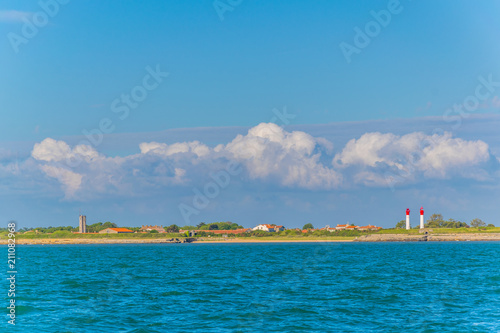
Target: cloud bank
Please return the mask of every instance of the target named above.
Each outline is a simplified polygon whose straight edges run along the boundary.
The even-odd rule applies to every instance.
[[[407,181],[414,181],[420,179],[435,178],[448,179],[454,176],[458,176],[485,180],[486,172],[481,168],[490,158],[489,146],[484,142],[479,140],[473,141],[468,141],[458,138],[453,138],[451,133],[445,132],[441,135],[427,135],[421,132],[416,132],[400,136],[389,133],[372,132],[364,134],[358,139],[353,139],[348,142],[342,151],[334,157],[333,164],[337,167],[342,169],[356,167],[360,172],[354,176],[356,182],[368,185],[379,185],[388,184],[392,176],[405,177]]]
[[[139,144],[140,152],[122,157],[110,157],[98,152],[95,148],[84,144],[72,146],[63,141],[48,138],[34,145],[30,157],[14,167],[12,163],[0,164],[0,176],[11,177],[22,174],[35,180],[31,186],[43,186],[61,194],[68,200],[88,200],[104,196],[144,196],[153,195],[172,188],[191,188],[205,184],[212,175],[224,169],[230,163],[236,163],[243,171],[233,180],[240,183],[258,183],[264,186],[309,191],[327,191],[367,186],[374,187],[387,187],[424,182],[428,179],[448,180],[457,178],[483,182],[498,177],[498,160],[490,151],[488,144],[479,140],[466,140],[454,137],[449,133],[430,135],[420,132],[398,135],[391,133],[369,132],[350,140],[342,147],[337,147],[327,139],[313,136],[303,131],[288,131],[272,123],[262,123],[250,129],[245,135],[239,134],[229,142],[212,147],[199,141],[181,142],[170,144],[159,142],[143,142]]]

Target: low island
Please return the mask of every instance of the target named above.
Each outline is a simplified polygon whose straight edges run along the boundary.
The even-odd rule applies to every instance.
[[[385,229],[370,225],[363,227],[346,224],[339,224],[335,227],[326,226],[317,230],[310,222],[302,228],[287,229],[283,226],[272,224],[260,224],[252,229],[230,222],[201,223],[196,226],[188,226],[180,227],[174,224],[166,227],[147,225],[140,227],[119,227],[113,222],[100,222],[83,227],[85,232],[80,232],[81,226],[77,228],[71,226],[63,227],[52,227],[24,228],[15,232],[16,244],[22,245],[51,244],[129,244],[152,243],[243,243],[266,242],[406,242],[429,241],[500,241],[500,228],[475,218],[470,224],[450,219],[445,222],[440,214],[433,214],[423,229],[417,228],[406,230],[403,226],[403,221],[398,222],[395,228]],[[5,229],[0,229],[0,244],[7,244],[9,231]]]

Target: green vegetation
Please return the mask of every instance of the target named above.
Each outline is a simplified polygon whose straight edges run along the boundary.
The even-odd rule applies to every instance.
[[[214,234],[207,231],[201,231],[196,234],[196,238],[214,239],[225,238],[265,239],[297,239],[349,239],[375,232],[365,232],[354,230],[339,230],[331,232],[324,230],[309,231],[308,233],[303,233],[299,230],[291,229],[279,232],[251,231],[240,234]],[[91,234],[80,234],[65,230],[58,230],[52,233],[19,233],[16,237],[20,239],[74,239],[78,238],[87,239],[114,238],[129,238],[133,239],[138,238],[166,238],[164,239],[189,237],[188,232],[182,233],[160,233],[156,232],[142,233],[106,234],[101,234],[97,233]],[[7,232],[0,232],[0,239],[7,239]]]
[[[395,227],[397,229],[405,229],[406,227],[406,221],[404,220],[402,220],[398,222]]]
[[[227,222],[215,222],[207,224],[203,222],[198,225],[197,228],[199,230],[232,230],[241,229],[244,227],[235,223],[233,223],[229,221],[225,221]],[[184,227],[180,229],[186,230],[190,230],[190,228]]]
[[[495,225],[491,224],[486,225],[485,222],[478,218],[473,219],[470,223],[471,228],[467,223],[449,218],[446,222],[441,214],[432,214],[425,224],[425,228],[431,228],[433,234],[465,233],[489,232],[493,233],[500,232],[500,228],[496,228]],[[419,234],[419,226],[417,225],[410,230],[405,229],[406,220],[401,220],[396,225],[394,229],[383,229],[378,232],[382,234]]]
[[[474,227],[478,228],[482,227],[486,227],[486,223],[480,219],[478,218],[476,218],[471,221],[471,227]]]
[[[196,230],[200,229],[196,226],[183,226],[178,228],[181,228],[179,229],[188,230]]]
[[[366,235],[375,232],[373,231],[344,230],[336,230],[332,232],[325,230],[321,230],[311,231],[304,233],[301,231],[293,229],[276,232],[268,232],[259,230],[247,232],[246,233],[237,235],[237,237],[246,238],[275,238],[279,239],[284,238],[316,238],[320,237],[325,239],[341,237],[357,237],[362,235]]]
[[[468,227],[467,223],[455,220],[450,218],[448,221],[444,221],[443,216],[440,214],[432,214],[430,218],[428,219],[426,224],[424,226],[427,228],[466,228]]]
[[[173,224],[169,226],[164,228],[166,232],[171,233],[178,233],[180,229],[177,225]]]
[[[60,230],[53,233],[41,233],[37,234],[33,233],[21,234],[20,233],[16,235],[16,239],[78,239],[90,239],[113,238],[129,238],[133,239],[138,238],[179,238],[181,234],[153,233],[132,233],[110,234],[101,234],[97,233],[91,234],[83,234],[73,233],[69,231],[64,231]],[[7,233],[2,232],[0,235],[0,239],[7,239]]]
[[[209,223],[201,222],[195,226],[183,226],[179,227],[174,224],[164,229],[169,232],[174,232],[174,231],[178,232],[179,229],[186,230],[232,230],[241,229],[244,227],[239,224],[228,221],[223,222],[215,222]]]
[[[303,227],[307,232],[295,229],[291,229],[278,232],[250,231],[240,234],[213,234],[210,230],[228,230],[243,229],[241,225],[229,221],[208,223],[202,222],[196,226],[187,226],[179,227],[176,223],[164,228],[167,233],[160,233],[155,230],[145,233],[103,234],[98,234],[102,229],[118,227],[114,222],[100,222],[87,226],[88,234],[79,234],[77,228],[71,226],[28,228],[20,229],[16,237],[23,239],[70,239],[81,238],[85,239],[104,238],[111,238],[128,239],[143,238],[166,239],[190,237],[189,230],[199,230],[194,237],[207,240],[216,240],[224,238],[234,238],[276,240],[308,240],[340,240],[353,239],[360,236],[379,233],[384,234],[411,234],[416,235],[420,233],[419,227],[415,226],[410,230],[405,230],[406,220],[400,220],[393,229],[384,229],[377,231],[337,230],[332,232],[325,230],[314,230],[313,223],[307,223]],[[441,214],[432,214],[425,226],[431,229],[431,234],[470,233],[500,233],[500,229],[477,218],[470,222],[471,227],[464,222],[449,219],[445,221]],[[7,229],[0,227],[0,239],[7,239]],[[140,227],[130,227],[131,231],[139,231]],[[181,229],[189,231],[180,233]]]
[[[50,226],[48,227],[26,228],[26,227],[19,230],[18,231],[23,233],[29,231],[34,231],[35,233],[50,234],[59,231],[76,232],[80,231],[78,227],[66,226],[54,227]],[[107,228],[116,228],[117,226],[116,224],[108,221],[109,222],[99,222],[91,225],[87,225],[87,233],[93,233],[98,232]],[[140,228],[133,228],[138,230]]]
[[[117,225],[114,223],[108,221],[104,223],[100,222],[90,225],[87,226],[87,232],[90,233],[98,232],[108,228],[117,228]]]
[[[53,233],[57,231],[67,231],[72,232],[70,231],[78,232],[78,227],[75,228],[70,226],[64,227],[65,226],[58,227],[54,227],[50,226],[46,228],[43,227],[31,228],[25,231],[29,231],[32,230],[35,232],[42,233]]]

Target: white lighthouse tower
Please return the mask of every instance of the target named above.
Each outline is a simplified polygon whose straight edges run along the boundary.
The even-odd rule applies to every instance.
[[[406,230],[410,230],[410,210],[408,207],[406,210]]]
[[[420,229],[424,229],[424,210],[422,206],[420,209]]]

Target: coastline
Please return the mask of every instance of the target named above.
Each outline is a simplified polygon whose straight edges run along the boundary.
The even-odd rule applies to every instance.
[[[369,242],[419,242],[423,241],[436,242],[463,241],[500,241],[500,233],[462,233],[460,234],[437,234],[421,235],[399,234],[373,234],[355,237],[336,239],[320,238],[298,239],[281,239],[272,237],[256,239],[257,238],[239,238],[219,239],[217,240],[204,238],[193,242],[190,244],[225,244],[258,243],[303,243],[326,242],[338,243]],[[169,239],[161,238],[37,238],[16,238],[16,245],[34,245],[95,244],[160,244],[177,243]],[[7,245],[8,239],[1,239],[0,245]],[[181,243],[184,239],[179,239]]]
[[[172,242],[168,240],[159,238],[157,239],[129,239],[125,238],[115,239],[95,239],[74,238],[70,239],[16,239],[16,245],[62,245],[66,244],[70,245],[75,244],[149,244],[174,244],[177,242]],[[218,244],[241,243],[287,243],[310,242],[353,242],[353,239],[342,239],[338,240],[320,239],[299,239],[295,240],[287,239],[271,239],[267,240],[235,238],[236,239],[218,240],[198,240],[189,244]],[[0,245],[7,245],[7,240],[0,240]]]

